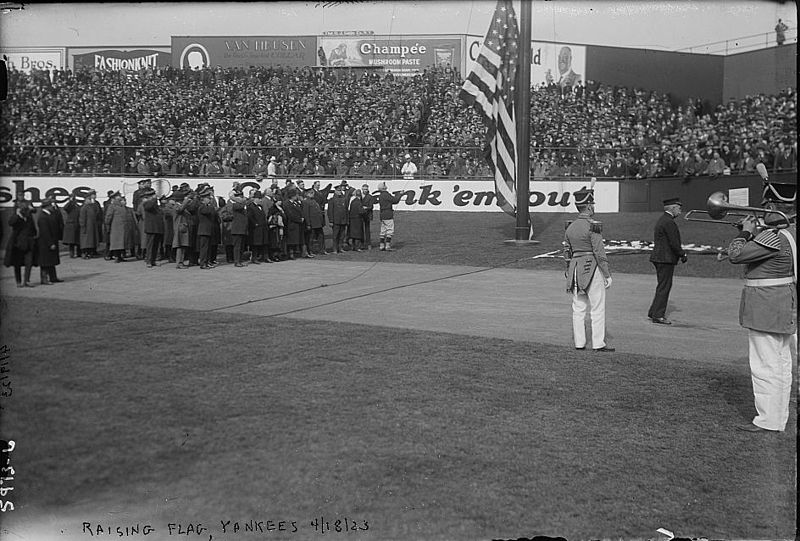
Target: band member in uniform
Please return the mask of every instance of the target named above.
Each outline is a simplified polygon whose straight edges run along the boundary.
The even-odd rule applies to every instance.
[[[143,215],[140,206],[141,200],[144,193],[152,189],[151,184],[151,179],[148,178],[137,181],[138,187],[132,194],[132,206],[139,238],[143,241],[146,237],[146,233],[144,227]],[[136,259],[143,259],[144,255],[142,252],[141,240],[135,249],[135,254]]]
[[[742,231],[729,245],[728,251],[730,263],[746,265],[745,284],[741,298],[739,314],[740,325],[748,329],[749,347],[749,359],[755,406],[758,415],[749,423],[736,428],[750,432],[784,431],[787,425],[792,381],[792,353],[796,354],[797,326],[797,267],[796,230],[794,226],[782,229],[769,228],[761,230],[760,221],[754,216],[745,218],[742,224]]]
[[[199,265],[201,270],[213,269],[215,265],[211,264],[210,253],[210,248],[212,240],[214,236],[214,230],[217,226],[217,210],[214,201],[213,192],[209,186],[205,186],[197,195],[199,199],[199,203],[197,208],[198,226],[197,234],[198,256]]]
[[[592,219],[595,211],[593,190],[584,188],[573,194],[579,215],[566,229],[564,244],[567,251],[566,256],[569,262],[566,275],[567,279],[567,292],[572,293],[573,325],[573,335],[576,349],[586,349],[585,319],[588,313],[591,321],[592,337],[592,349],[596,351],[613,352],[615,348],[608,346],[605,340],[605,307],[606,289],[611,286],[612,280],[602,238],[602,224]]]
[[[80,257],[80,229],[79,224],[80,206],[77,201],[77,188],[71,193],[69,198],[63,209],[66,214],[66,218],[63,231],[62,242],[69,247],[70,258],[76,258]]]
[[[657,279],[657,285],[654,297],[648,312],[648,317],[656,324],[671,325],[671,321],[665,317],[675,269],[678,260],[686,264],[687,256],[682,247],[680,232],[674,220],[681,214],[682,204],[678,198],[663,200],[664,212],[659,218],[654,229],[654,245],[650,260],[656,269]]]

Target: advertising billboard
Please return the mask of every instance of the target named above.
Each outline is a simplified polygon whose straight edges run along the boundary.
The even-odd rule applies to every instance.
[[[317,64],[316,46],[317,36],[279,36],[235,37],[172,36],[172,66],[186,69],[200,69],[208,67],[218,67],[280,66],[296,67],[313,66]]]
[[[93,50],[79,53],[71,49],[70,54],[73,69],[82,68],[94,68],[99,70],[118,71],[122,70],[131,71],[136,71],[171,65],[171,52],[146,48],[130,50],[110,49]]]
[[[377,36],[361,37],[332,37],[326,36],[320,38],[320,46],[324,53],[325,63],[320,59],[320,65],[347,67],[381,66],[395,75],[410,76],[420,74],[425,68],[449,66],[456,68],[461,67],[461,38],[430,38],[410,36],[393,38],[386,38]]]
[[[432,180],[392,180],[386,182],[389,192],[403,195],[395,210],[423,211],[504,212],[498,205],[494,182],[490,180],[470,181]],[[16,178],[3,175],[0,179],[0,207],[12,207],[14,198],[21,197],[34,203],[37,207],[45,197],[52,196],[59,205],[68,199],[73,190],[77,190],[79,202],[90,189],[94,189],[103,197],[108,189],[130,194],[137,188],[136,177],[28,177]],[[576,179],[568,181],[540,181],[531,183],[529,201],[530,211],[551,213],[574,212],[574,192],[587,185],[586,179],[580,180]],[[602,181],[595,184],[596,210],[600,213],[619,213],[619,181]],[[252,179],[234,178],[202,178],[210,183],[218,195],[227,195],[237,181],[246,194],[251,189],[264,189],[264,183]],[[159,193],[170,193],[170,188],[188,180],[184,178],[157,178],[154,187]],[[366,178],[357,180],[358,185],[368,184],[370,191],[376,191],[381,180]],[[335,181],[322,178],[313,178],[321,181],[322,185]]]
[[[563,87],[570,87],[580,83],[585,84],[586,62],[586,47],[582,45],[531,41],[531,84],[535,87],[552,84],[557,84]],[[471,72],[472,66],[480,51],[484,38],[480,36],[468,36],[466,40],[464,74]]]
[[[32,48],[26,49],[8,48],[0,50],[0,53],[7,57],[9,69],[11,68],[28,73],[33,69],[44,70],[60,70],[65,68],[65,48]]]

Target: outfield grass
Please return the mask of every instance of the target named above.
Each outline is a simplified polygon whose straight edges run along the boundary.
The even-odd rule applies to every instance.
[[[394,253],[375,252],[347,253],[346,257],[361,260],[377,260],[407,263],[440,264],[563,270],[563,259],[531,259],[536,255],[561,249],[566,220],[574,220],[576,214],[558,213],[532,214],[535,238],[540,244],[524,246],[507,245],[503,242],[514,238],[516,223],[509,215],[498,213],[418,212],[396,212],[393,247],[397,249]],[[595,215],[603,224],[604,240],[653,241],[653,227],[660,213],[618,213]],[[737,231],[731,226],[686,221],[681,217],[677,220],[682,236],[682,243],[726,248]],[[714,277],[737,278],[742,276],[742,267],[718,261],[715,255],[694,255],[690,253],[688,264],[677,266],[676,276]],[[628,255],[610,254],[611,272],[655,274],[648,252]],[[373,244],[378,244],[378,223],[372,223]]]
[[[20,442],[13,459],[24,466],[16,481],[16,496],[26,513],[16,520],[71,512],[77,525],[94,511],[127,510],[126,523],[140,518],[162,526],[171,521],[296,520],[302,531],[294,535],[269,534],[270,539],[318,539],[307,524],[316,516],[345,516],[370,523],[369,531],[332,538],[375,539],[483,539],[558,534],[570,539],[656,537],[659,526],[686,537],[777,539],[795,537],[795,418],[786,434],[751,435],[731,430],[753,414],[749,374],[745,368],[618,353],[610,356],[545,345],[374,327],[115,305],[8,297],[3,300],[2,335],[18,355],[11,366],[15,392],[2,428]],[[411,214],[403,214],[397,224],[409,231]],[[410,243],[388,258],[412,253]]]

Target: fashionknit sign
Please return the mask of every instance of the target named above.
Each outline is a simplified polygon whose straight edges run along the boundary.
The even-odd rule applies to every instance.
[[[214,67],[284,66],[293,67],[315,66],[317,62],[317,36],[267,36],[233,37],[199,36],[172,36],[172,65],[177,68],[190,69],[200,69]]]
[[[105,49],[82,54],[76,54],[72,55],[73,68],[85,67],[106,71],[136,71],[171,65],[171,54],[166,52],[148,49],[124,50]]]
[[[391,180],[386,182],[388,191],[402,195],[402,201],[394,208],[403,211],[503,212],[498,205],[493,181],[449,180],[445,181],[407,180]],[[68,199],[73,190],[77,190],[77,197],[81,202],[90,190],[96,189],[98,200],[105,200],[108,191],[117,191],[128,196],[128,204],[132,203],[130,195],[136,190],[139,178],[101,177],[16,177],[0,177],[0,207],[11,207],[15,198],[21,196],[37,205],[47,196],[53,196],[59,205]],[[573,192],[589,185],[589,179],[563,182],[553,181],[532,182],[529,200],[531,212],[575,212]],[[173,189],[186,181],[193,190],[200,182],[209,183],[214,188],[216,196],[226,198],[236,181],[242,186],[245,197],[254,190],[266,191],[273,182],[267,178],[263,180],[198,177],[190,178],[152,178],[153,189],[160,195],[169,195]],[[597,213],[619,213],[619,183],[615,181],[604,182],[600,180],[594,187]],[[371,191],[377,191],[380,180],[351,178],[346,181],[353,187],[359,189],[366,183]],[[306,190],[318,179],[323,189],[327,184],[340,185],[341,179],[312,177],[303,179]],[[278,179],[277,184],[282,189],[286,184],[285,179]]]

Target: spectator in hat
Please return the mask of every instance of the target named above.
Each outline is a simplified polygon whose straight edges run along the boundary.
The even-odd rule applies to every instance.
[[[275,156],[272,156],[269,161],[267,165],[267,177],[271,179],[276,178],[277,174],[277,160]]]
[[[681,214],[682,204],[678,198],[671,198],[663,201],[664,212],[657,221],[654,228],[654,240],[653,251],[649,259],[656,269],[657,285],[654,297],[648,312],[648,316],[655,324],[671,325],[671,321],[666,318],[666,312],[673,279],[674,270],[679,260],[685,264],[688,257],[682,247],[680,231],[674,220]]]
[[[362,216],[363,224],[363,243],[368,251],[372,249],[371,242],[371,224],[373,220],[373,213],[374,206],[377,200],[375,196],[371,193],[367,184],[362,185],[361,201],[364,211]]]
[[[572,294],[573,328],[573,337],[576,350],[585,349],[587,344],[585,329],[586,315],[590,317],[592,333],[592,347],[593,351],[612,352],[616,349],[608,346],[605,340],[605,290],[611,286],[612,280],[602,238],[602,224],[592,218],[594,214],[594,191],[585,187],[574,193],[576,207],[579,213],[577,219],[570,224],[565,231],[564,244],[568,261],[567,276],[567,292]]]
[[[162,260],[166,260],[170,263],[175,263],[175,257],[172,244],[174,236],[174,225],[175,211],[178,206],[172,195],[168,196],[161,196],[160,201],[162,210],[164,227],[163,241]]]
[[[80,209],[78,218],[79,228],[79,241],[83,259],[89,259],[96,253],[97,247],[103,235],[104,222],[103,217],[104,215],[100,205],[96,200],[96,190],[90,190],[87,194],[83,204]],[[106,241],[106,248],[108,252],[108,241]]]
[[[348,222],[349,213],[347,199],[343,188],[344,182],[334,188],[334,194],[328,203],[327,213],[328,219],[333,229],[332,240],[332,250],[337,254],[342,253],[342,245],[345,238]]]
[[[23,199],[19,199],[14,202],[14,212],[9,219],[8,225],[11,231],[5,249],[4,263],[5,267],[14,267],[14,274],[17,287],[34,287],[30,282],[31,273],[37,256],[36,252],[37,248],[37,228],[30,203]],[[24,275],[21,273],[24,266]]]
[[[254,264],[259,264],[265,261],[266,246],[268,245],[268,237],[267,216],[262,206],[263,198],[263,193],[257,190],[252,195],[246,207],[248,223],[248,242],[251,249],[251,255],[250,262]]]
[[[192,209],[195,204],[194,197],[194,193],[190,191],[187,183],[185,190],[182,186],[173,196],[177,205],[174,210],[175,215],[173,225],[173,240],[172,245],[176,253],[176,268],[181,270],[189,267],[185,263],[188,256],[188,252],[192,244],[190,232],[190,225]]]
[[[138,180],[138,188],[132,193],[132,205],[138,234],[140,239],[145,238],[143,215],[140,206],[143,193],[152,189],[151,185],[152,183],[150,178]],[[138,246],[135,255],[137,259],[142,259],[143,255],[141,251],[141,246]]]
[[[122,201],[123,207],[126,211],[125,234],[125,247],[126,253],[130,253],[131,257],[138,259],[142,259],[141,248],[141,241],[139,225],[137,222],[133,208],[127,206],[127,199],[123,194]]]
[[[213,268],[215,265],[211,263],[210,252],[210,246],[213,238],[215,237],[214,230],[217,226],[217,210],[215,205],[212,190],[208,185],[196,194],[199,200],[197,208],[198,226],[197,230],[198,248],[198,260],[201,271]]]
[[[245,200],[241,191],[237,191],[229,200],[231,215],[231,224],[230,229],[233,242],[233,255],[235,267],[242,267],[246,266],[242,262],[242,255],[247,238],[248,230],[248,223]]]
[[[114,192],[111,198],[111,202],[106,210],[104,219],[108,233],[108,238],[107,242],[110,255],[118,263],[123,262],[126,248],[126,224],[128,221],[127,210],[122,200],[122,194],[119,192]]]
[[[354,190],[349,203],[348,224],[348,237],[353,250],[358,252],[362,251],[361,244],[363,240],[363,219],[364,209],[361,198],[361,191]]]
[[[301,255],[304,229],[303,222],[302,206],[299,192],[295,189],[291,189],[287,192],[288,200],[284,208],[286,219],[286,243],[287,255],[289,259],[295,259]]]
[[[268,258],[275,262],[281,261],[285,253],[285,232],[286,216],[283,207],[283,201],[276,189],[273,193],[273,199],[274,203],[267,213],[267,218],[269,233],[268,254]]]
[[[303,217],[304,229],[304,241],[307,251],[307,256],[313,258],[315,252],[324,255],[328,253],[325,250],[324,225],[325,221],[323,212],[316,200],[314,196],[315,193],[313,189],[309,189],[305,193],[301,208]],[[313,184],[318,185],[318,181]]]
[[[401,173],[405,180],[413,180],[418,171],[416,164],[412,160],[410,154],[405,154],[405,162],[401,169]]]
[[[70,258],[76,258],[80,256],[80,231],[79,222],[80,206],[77,201],[77,189],[72,191],[66,204],[63,209],[66,216],[62,237],[62,242],[69,247]]]
[[[787,29],[788,31],[788,26],[779,18],[777,25],[775,26],[776,38],[777,45],[780,46],[785,42],[785,33]]]
[[[164,214],[155,191],[151,188],[142,192],[140,205],[141,205],[143,217],[143,227],[145,234],[145,245],[144,254],[146,257],[146,268],[152,268],[155,266],[158,253],[161,247],[165,230],[164,225]]]

